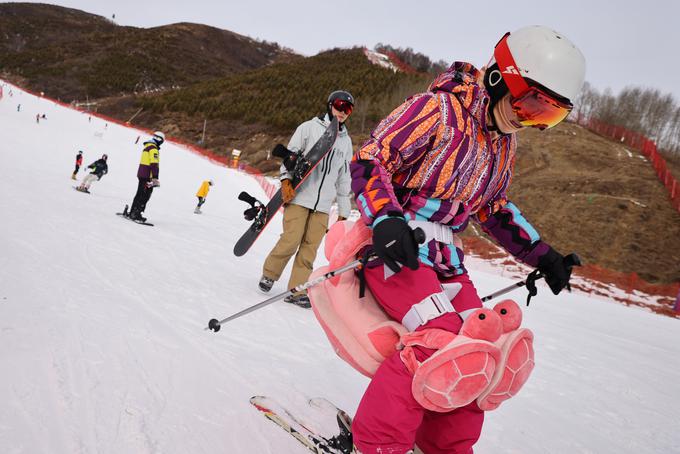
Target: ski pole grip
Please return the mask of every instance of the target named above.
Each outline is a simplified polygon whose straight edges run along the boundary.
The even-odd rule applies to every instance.
[[[567,255],[564,260],[565,266],[571,268],[575,266],[580,266],[582,265],[581,261],[579,257],[576,253],[572,253],[568,255]]]
[[[417,227],[417,228],[413,230],[414,238],[418,244],[422,244],[425,243],[426,239],[426,235],[424,231],[419,227]]]
[[[238,199],[247,203],[254,206],[257,201],[257,200],[246,192],[242,191],[238,196]]]

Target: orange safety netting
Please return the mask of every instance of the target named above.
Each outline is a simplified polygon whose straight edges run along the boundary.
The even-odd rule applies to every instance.
[[[625,304],[642,306],[657,313],[676,317],[680,317],[680,313],[676,312],[673,307],[676,298],[680,291],[680,282],[669,284],[652,284],[642,279],[635,273],[626,273],[608,269],[596,265],[586,264],[574,269],[573,275],[594,282],[595,285],[584,286],[577,284],[571,286],[580,290],[613,299]],[[462,237],[466,254],[472,254],[488,260],[498,259],[510,263],[514,262],[513,258],[500,248],[491,242],[481,237]],[[641,299],[645,295],[639,295],[635,298],[613,293],[607,286],[614,287],[627,295],[638,293],[656,297],[654,304],[647,304],[641,303]]]

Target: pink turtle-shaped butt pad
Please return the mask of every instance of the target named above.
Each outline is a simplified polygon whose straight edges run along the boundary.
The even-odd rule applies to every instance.
[[[477,400],[479,407],[485,411],[494,410],[504,401],[516,395],[527,381],[535,365],[533,345],[533,333],[525,328],[519,328],[521,321],[521,310],[515,302],[510,300],[506,300],[494,306],[494,311],[498,313],[503,321],[504,333],[495,343],[501,351],[501,360],[488,389],[481,394]]]
[[[500,359],[500,349],[487,339],[497,340],[501,332],[502,324],[497,314],[488,309],[478,309],[467,318],[459,335],[448,333],[450,341],[444,345],[438,342],[447,337],[431,335],[424,330],[401,337],[405,347],[401,354],[402,359],[414,374],[412,388],[412,392],[415,398],[423,407],[433,411],[446,412],[466,405],[475,400],[483,391],[489,387]],[[439,349],[432,356],[423,362],[416,364],[411,350],[414,345]],[[472,339],[472,335],[480,337]]]

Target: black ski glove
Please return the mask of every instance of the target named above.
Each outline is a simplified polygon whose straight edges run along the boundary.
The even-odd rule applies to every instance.
[[[573,255],[566,257],[557,252],[553,249],[549,248],[548,252],[539,258],[538,268],[544,276],[545,280],[548,284],[550,288],[555,295],[559,294],[561,290],[568,286],[573,266],[581,264],[574,260]]]
[[[400,271],[400,263],[408,267],[413,270],[417,270],[419,266],[418,255],[418,247],[413,231],[403,217],[391,215],[373,227],[373,247],[376,253],[392,271],[396,273]]]

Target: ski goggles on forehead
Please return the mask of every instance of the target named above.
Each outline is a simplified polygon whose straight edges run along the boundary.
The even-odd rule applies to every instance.
[[[511,105],[521,125],[527,127],[535,127],[542,130],[555,126],[566,118],[574,107],[567,99],[552,94],[549,90],[534,86],[530,86],[521,75],[507,44],[509,32],[498,42],[494,51],[494,56],[498,65],[503,78],[511,94]]]
[[[332,102],[332,107],[339,111],[349,115],[352,113],[353,109],[353,104],[350,102],[345,100],[339,99],[337,99]]]

